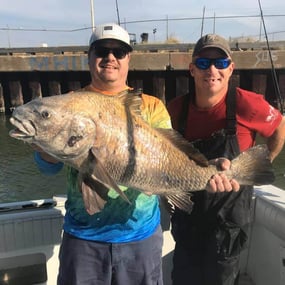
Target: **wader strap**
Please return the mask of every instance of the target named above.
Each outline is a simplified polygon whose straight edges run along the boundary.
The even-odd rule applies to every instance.
[[[229,135],[235,135],[236,133],[236,88],[229,84],[228,92],[226,98],[226,121],[227,119],[226,126],[226,134]]]
[[[226,99],[226,121],[227,119],[226,128],[226,134],[231,135],[235,135],[236,133],[236,90],[233,86],[232,88],[229,84],[229,88],[228,93]],[[194,100],[195,96],[195,93],[189,92],[188,94],[184,95],[184,99],[180,117],[179,122],[179,126],[178,131],[184,136],[185,132],[190,102]]]

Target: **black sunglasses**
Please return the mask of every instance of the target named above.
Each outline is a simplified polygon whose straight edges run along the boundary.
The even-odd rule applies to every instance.
[[[231,61],[230,59],[226,58],[208,59],[210,58],[197,58],[194,63],[199,69],[204,70],[208,69],[211,65],[213,65],[218,69],[225,69],[230,65]]]
[[[126,49],[122,48],[116,48],[98,47],[94,47],[94,52],[97,58],[98,57],[103,58],[108,57],[109,54],[112,53],[116,59],[124,59],[128,52]]]

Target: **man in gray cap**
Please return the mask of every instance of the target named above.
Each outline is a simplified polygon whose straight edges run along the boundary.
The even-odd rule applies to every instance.
[[[267,102],[262,95],[239,88],[233,88],[228,85],[234,69],[231,50],[227,41],[219,35],[209,34],[200,38],[195,46],[189,68],[190,73],[194,80],[194,88],[186,95],[176,97],[168,106],[168,110],[171,116],[173,128],[179,131],[186,139],[190,141],[209,159],[220,157],[234,158],[241,152],[254,145],[256,134],[266,138],[271,161],[277,156],[283,147],[285,134],[285,121],[281,113]],[[240,252],[244,248],[248,235],[253,188],[247,186],[233,187],[233,192],[226,182],[223,188],[218,182],[218,188],[213,185],[212,192],[207,191],[193,192],[192,200],[194,204],[193,210],[190,215],[176,208],[172,217],[172,233],[176,243],[173,261],[174,265],[172,275],[173,285],[237,285],[239,276],[239,262]]]
[[[159,201],[156,195],[146,195],[134,189],[121,187],[131,203],[126,203],[109,188],[108,197],[101,205],[96,205],[97,197],[101,204],[103,200],[96,196],[96,192],[85,189],[79,189],[77,180],[78,172],[74,169],[68,168],[66,213],[64,221],[64,233],[59,255],[60,265],[58,279],[58,285],[109,285],[113,284],[120,285],[162,285],[162,232],[160,224],[160,216]],[[91,77],[91,83],[82,90],[99,92],[107,96],[115,96],[123,92],[128,92],[130,96],[134,96],[134,91],[126,83],[132,47],[128,33],[121,26],[112,23],[98,26],[91,36],[89,44],[88,58]],[[144,94],[139,94],[143,100],[141,110],[143,118],[152,126],[159,128],[171,128],[170,118],[164,104],[158,98]],[[42,152],[37,152],[35,157],[39,167],[43,172],[47,171],[56,173],[60,167],[59,163]],[[98,183],[97,187],[103,187]]]

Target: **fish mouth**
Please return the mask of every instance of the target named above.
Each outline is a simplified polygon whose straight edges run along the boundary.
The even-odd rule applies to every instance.
[[[16,128],[9,132],[9,135],[14,138],[27,141],[32,140],[36,133],[35,127],[31,121],[21,121],[14,117],[11,117],[10,119],[10,123]]]

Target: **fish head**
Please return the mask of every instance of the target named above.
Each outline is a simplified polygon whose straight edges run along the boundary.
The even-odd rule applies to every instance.
[[[92,119],[88,116],[80,109],[74,112],[76,103],[70,103],[66,96],[62,95],[48,97],[35,99],[23,105],[18,107],[14,110],[10,119],[11,124],[15,127],[9,134],[13,138],[21,140],[28,143],[37,145],[50,155],[61,161],[74,159],[88,153],[92,146],[95,136],[96,126]]]

